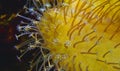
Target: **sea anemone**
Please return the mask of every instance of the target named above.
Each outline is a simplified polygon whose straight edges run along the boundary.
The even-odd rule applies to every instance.
[[[40,21],[34,21],[34,23],[38,31],[37,31],[41,36],[44,41],[45,42],[41,43],[35,42],[39,44],[40,44],[40,48],[49,50],[49,54],[44,54],[44,52],[40,51],[45,59],[43,63],[43,69],[38,69],[41,71],[41,70],[46,71],[47,69],[45,61],[48,60],[48,68],[49,67],[53,65],[55,66],[56,70],[61,71],[61,70],[70,71],[119,71],[120,69],[120,35],[120,0],[55,0],[57,4],[55,6],[53,3],[52,9],[49,5],[46,9],[42,14]],[[42,38],[37,37],[34,35],[34,36],[31,37],[35,38],[35,41]],[[50,59],[52,60],[52,64],[50,64],[49,58]],[[42,3],[47,3],[47,1]]]

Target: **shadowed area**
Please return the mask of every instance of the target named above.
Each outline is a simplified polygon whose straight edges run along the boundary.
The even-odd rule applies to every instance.
[[[18,17],[10,19],[10,21],[8,22],[6,22],[9,17],[13,14],[17,13],[18,12],[22,9],[26,2],[26,0],[0,0],[0,71],[26,71],[25,66],[25,64],[24,63],[19,61],[16,56],[18,52],[17,51],[14,47],[14,45],[18,42],[15,37],[14,35],[17,33],[16,27],[18,23],[19,25],[20,19],[21,18],[16,18]],[[1,17],[2,15],[6,15],[5,17]]]

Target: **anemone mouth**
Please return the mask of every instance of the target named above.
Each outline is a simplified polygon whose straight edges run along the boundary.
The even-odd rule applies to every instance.
[[[39,2],[45,5],[45,6],[41,8],[43,10],[39,10],[38,8],[42,6],[37,6],[37,2],[33,1],[34,5],[39,11],[40,14],[42,11],[42,16],[38,22],[34,21],[33,23],[36,28],[37,32],[38,33],[32,33],[31,37],[34,41],[33,46],[35,46],[30,48],[37,48],[38,46],[39,51],[36,52],[39,53],[39,54],[36,59],[32,64],[34,66],[38,65],[39,66],[38,71],[43,71],[47,70],[50,71],[53,67],[55,71],[56,70],[75,71],[116,71],[120,70],[120,56],[118,55],[120,50],[119,48],[120,46],[120,36],[119,38],[120,32],[120,6],[120,1],[118,0],[110,0],[112,1],[106,0],[107,1],[99,0],[83,0],[85,1],[79,0],[75,0],[77,1],[71,0],[60,0],[50,1],[52,0],[45,1],[39,0],[42,2]],[[45,43],[41,43],[41,38],[44,42]],[[50,52],[46,53],[47,49]],[[42,55],[41,59],[38,57]],[[40,34],[42,38],[39,37]],[[41,62],[43,63],[41,65],[40,61]],[[50,3],[54,2],[53,3],[53,4]],[[41,61],[39,60],[42,59]]]

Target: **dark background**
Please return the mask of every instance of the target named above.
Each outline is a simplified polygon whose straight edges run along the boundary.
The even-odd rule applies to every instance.
[[[15,19],[11,19],[11,21],[3,23],[2,24],[0,23],[0,67],[0,71],[27,71],[25,67],[25,63],[19,61],[16,56],[17,56],[18,51],[14,48],[15,44],[19,42],[19,41],[16,40],[15,36],[14,36],[17,32],[16,27],[18,23],[19,25],[20,19],[21,18],[13,18]],[[12,15],[11,14],[15,13],[13,14],[15,14],[23,9],[23,7],[26,3],[26,0],[0,0],[0,16],[4,14],[6,14],[8,17]],[[3,19],[0,19],[0,22],[1,22]],[[5,19],[4,20],[7,20],[7,18],[3,18]]]

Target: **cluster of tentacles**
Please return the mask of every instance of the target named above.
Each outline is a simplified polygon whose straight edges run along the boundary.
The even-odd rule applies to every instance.
[[[119,38],[120,32],[120,1],[118,0],[105,0],[107,1],[101,0],[28,0],[28,1],[25,7],[25,13],[29,12],[32,16],[32,17],[19,14],[16,15],[24,19],[18,27],[17,27],[20,32],[19,34],[16,34],[16,38],[24,40],[27,39],[27,40],[15,46],[21,53],[18,57],[19,61],[23,59],[25,55],[29,55],[29,53],[32,57],[29,63],[30,63],[30,71],[34,70],[39,71],[52,71],[56,70],[61,71],[63,70],[68,71],[108,71],[113,70],[111,71],[116,71],[120,70],[120,58],[119,54],[120,48],[119,50],[120,44],[120,36]]]

